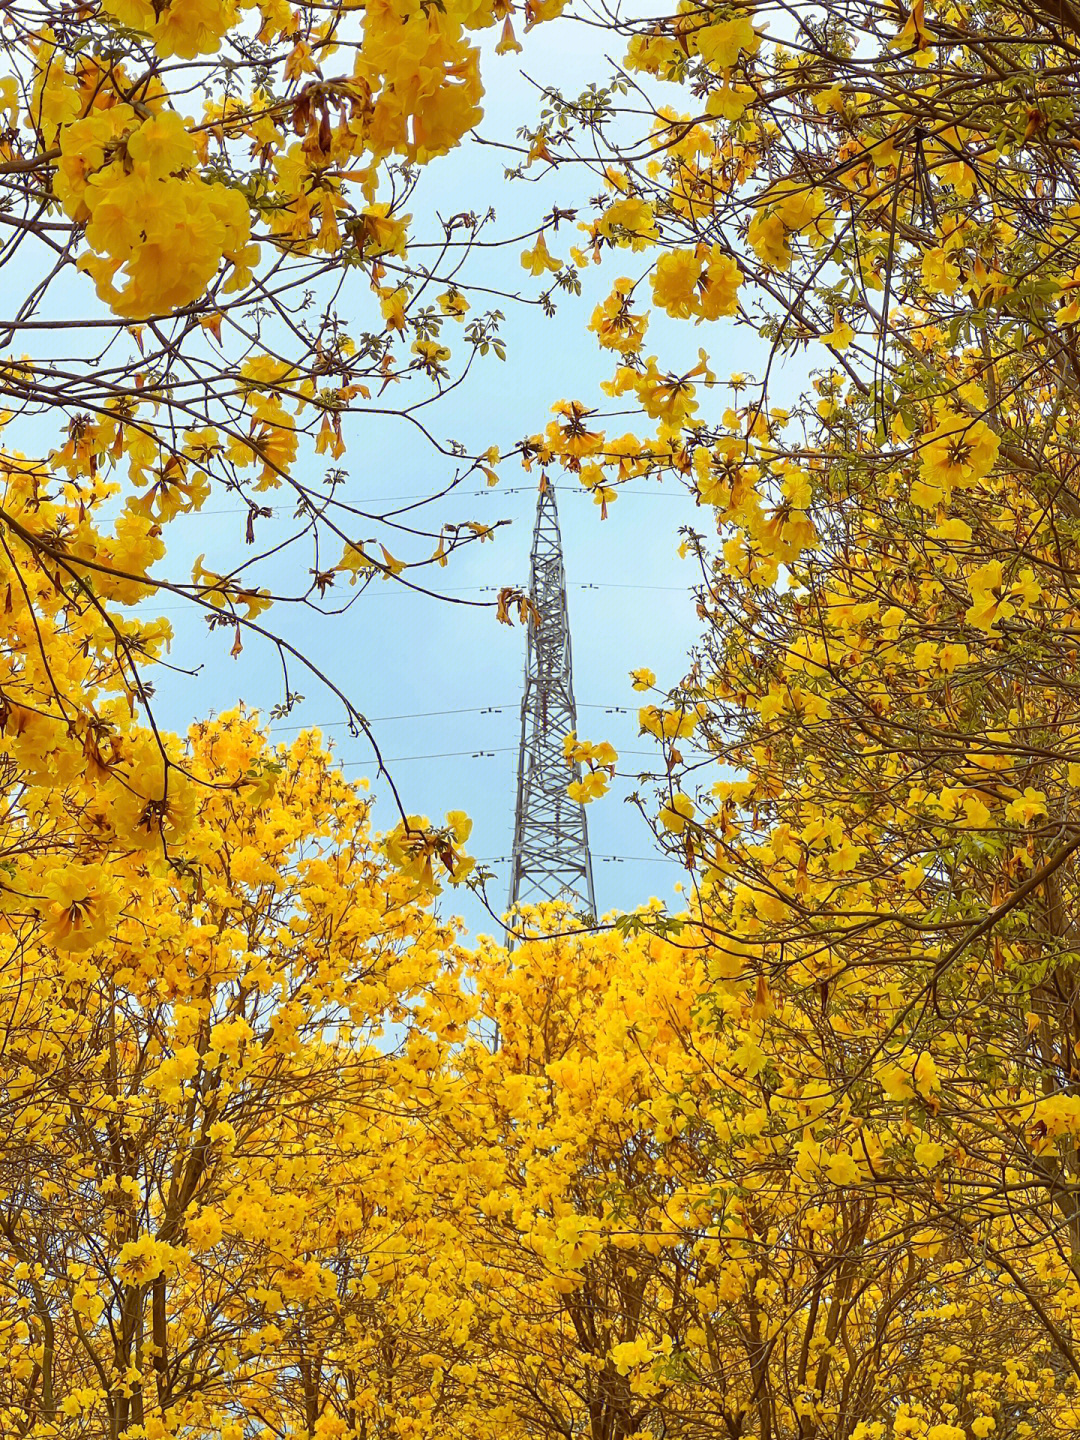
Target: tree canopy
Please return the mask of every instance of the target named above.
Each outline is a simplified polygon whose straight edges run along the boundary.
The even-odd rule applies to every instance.
[[[689,4],[655,14],[549,4],[244,5],[116,3],[12,8],[3,16],[2,256],[6,279],[0,679],[0,1430],[34,1440],[485,1440],[986,1440],[1044,1440],[1080,1431],[1080,948],[1077,944],[1080,767],[1079,190],[1080,17],[1067,5]],[[470,877],[468,815],[372,817],[316,732],[276,745],[253,708],[168,726],[146,680],[171,638],[153,608],[166,591],[201,607],[238,648],[249,635],[277,647],[286,675],[310,661],[272,628],[272,605],[399,583],[491,533],[487,526],[406,527],[410,556],[394,556],[393,520],[358,508],[339,460],[354,424],[393,405],[407,425],[501,347],[501,310],[484,310],[485,197],[418,239],[422,174],[482,122],[478,33],[501,24],[498,59],[517,52],[514,18],[596,35],[614,62],[582,96],[549,89],[524,135],[483,137],[507,149],[509,185],[543,176],[564,198],[515,248],[561,336],[576,314],[557,294],[604,283],[587,328],[611,364],[605,397],[538,395],[536,430],[515,452],[540,486],[568,471],[609,511],[630,479],[684,487],[698,506],[681,544],[696,573],[701,639],[690,659],[645,656],[633,679],[659,762],[637,797],[688,876],[683,914],[652,904],[596,924],[556,906],[517,917],[507,945],[464,939],[435,904],[440,883]],[[215,489],[241,498],[245,533],[225,566],[166,577],[169,524],[198,513]],[[620,759],[608,742],[565,737],[570,799],[600,803]],[[297,584],[286,593],[262,582],[283,546],[258,540],[273,491],[296,507]],[[499,481],[500,454],[444,445],[453,473]],[[504,588],[492,618],[529,620],[529,597]],[[322,675],[360,728],[364,718],[333,675]]]

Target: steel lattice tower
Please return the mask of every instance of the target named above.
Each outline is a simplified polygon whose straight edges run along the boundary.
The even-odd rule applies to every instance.
[[[522,704],[516,812],[509,905],[558,899],[569,901],[576,909],[597,915],[585,809],[566,794],[569,780],[579,778],[579,766],[568,767],[563,748],[564,737],[577,726],[572,679],[571,646],[561,539],[554,488],[546,483],[539,493],[531,556],[530,598],[535,609],[529,619],[524,691]]]

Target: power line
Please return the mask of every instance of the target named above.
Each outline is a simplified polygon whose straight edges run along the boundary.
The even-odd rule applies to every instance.
[[[403,590],[397,587],[373,589],[369,598],[402,598],[403,594],[413,595],[428,600],[454,599],[457,595],[487,593],[497,594],[502,587],[492,585],[460,587],[453,595],[433,595],[427,591]],[[623,582],[581,582],[567,586],[568,589],[584,591],[590,590],[615,589],[671,593],[689,595],[694,587],[690,585],[684,587],[653,585]],[[136,618],[151,618],[159,615],[191,613],[194,600],[179,606],[152,606],[152,601],[146,600],[139,603],[153,608],[137,613]],[[215,611],[220,615],[228,617],[228,613],[224,611]]]
[[[467,750],[392,757],[384,757],[383,765],[441,758],[462,758],[481,759],[494,758],[497,754],[509,753],[516,750],[518,746],[504,746],[487,749]],[[346,761],[339,764],[340,769],[370,767],[377,762],[373,759],[362,761]],[[657,751],[623,750],[618,751],[620,756],[629,755],[638,757],[657,758]],[[716,755],[709,753],[693,757],[700,759],[718,759]]]
[[[481,489],[463,490],[454,489],[432,496],[429,492],[406,495],[396,495],[377,497],[359,497],[348,507],[355,510],[358,506],[425,500],[433,504],[440,500],[495,496],[526,493],[536,494],[536,485],[503,487],[500,485]],[[687,491],[619,488],[616,493],[650,498],[689,499]],[[211,510],[203,509],[193,513],[201,516],[248,515],[251,507],[244,506]],[[582,486],[551,486],[561,494],[592,497],[592,492]],[[294,507],[286,506],[258,507],[270,510],[272,516],[287,515],[297,518],[312,518],[305,515],[297,516]],[[344,503],[331,500],[328,504],[337,505]]]
[[[689,594],[693,586],[682,587],[651,585],[636,583],[604,582],[587,582],[569,586],[570,589],[590,590],[595,589],[623,589],[649,591],[660,591],[671,593]]]
[[[515,745],[488,750],[463,751],[392,757],[385,757],[383,761],[384,765],[440,758],[463,758],[480,759],[493,758],[497,754],[506,753],[516,750]],[[355,761],[341,762],[339,769],[369,767],[376,762],[370,761]]]
[[[508,710],[517,711],[518,705],[513,702],[500,704],[383,716],[365,717],[369,724],[374,724],[422,718],[432,718],[466,714],[501,714]],[[347,727],[351,722],[347,720],[313,721],[285,726],[271,725],[272,732],[276,734],[301,731],[314,728],[325,729]],[[594,703],[582,704],[577,708],[590,708],[604,711],[609,714],[630,714],[633,707]]]
[[[604,862],[617,863],[648,863],[655,862],[683,865],[682,861],[673,857],[658,853],[648,856],[593,855],[593,859]],[[511,857],[507,855],[492,857],[473,857],[478,864],[496,864],[509,863]]]
[[[431,718],[465,714],[498,714],[509,708],[509,703],[505,706],[500,705],[477,707],[469,707],[394,715],[370,717],[365,717],[369,724],[383,723],[421,718]],[[283,726],[271,725],[271,730],[275,733],[306,730],[311,728],[326,729],[347,726],[351,723],[347,720],[333,720],[324,722],[312,721],[294,725]]]
[[[647,857],[639,856],[602,855],[598,857],[602,862],[618,863],[649,863],[654,861],[684,866],[684,862],[672,856],[659,854]]]

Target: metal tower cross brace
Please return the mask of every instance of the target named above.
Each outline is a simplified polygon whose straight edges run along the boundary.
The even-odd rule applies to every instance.
[[[580,768],[568,766],[563,749],[564,737],[577,726],[572,679],[571,646],[561,541],[554,488],[546,484],[539,493],[531,556],[530,597],[536,610],[529,618],[524,692],[522,702],[516,814],[509,905],[560,899],[595,917],[596,905],[584,807],[567,796],[567,783],[580,777]]]

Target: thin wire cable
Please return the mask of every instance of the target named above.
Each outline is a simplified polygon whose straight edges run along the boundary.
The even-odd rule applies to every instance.
[[[674,857],[659,853],[649,856],[593,855],[593,859],[604,862],[623,863],[650,863],[654,861],[680,865],[684,863]],[[508,863],[511,857],[505,855],[493,857],[473,857],[478,864],[495,864]]]
[[[517,746],[506,746],[489,750],[485,749],[472,751],[440,752],[419,755],[390,757],[384,757],[383,764],[387,765],[395,763],[446,758],[463,758],[480,759],[493,758],[497,754],[513,752]],[[367,761],[346,761],[339,764],[339,769],[360,768],[372,765],[374,760]]]
[[[679,587],[617,582],[578,582],[566,588],[583,591],[589,590],[612,589],[674,593],[690,596],[694,586]],[[133,610],[133,618],[154,618],[160,615],[192,613],[192,602],[177,606],[153,606],[151,601],[141,601],[149,608],[143,611]],[[502,587],[488,585],[463,587],[455,591],[454,595],[434,596],[435,599],[452,599],[459,595],[474,593],[497,593]],[[402,598],[404,592],[395,587],[374,590],[368,598]],[[430,600],[433,596],[425,593],[421,598]],[[199,614],[209,613],[200,609]]]
[[[479,749],[393,757],[384,757],[384,764],[398,763],[445,758],[464,758],[481,759],[492,758],[499,754],[516,752],[518,746],[504,746],[491,749],[483,748]],[[658,759],[656,751],[629,750],[624,748],[618,754]],[[343,769],[369,766],[376,762],[369,760],[340,762],[339,768]],[[693,759],[715,759],[720,758],[711,753],[693,755]]]
[[[370,724],[425,718],[433,718],[465,714],[501,714],[510,710],[517,716],[521,702],[507,702],[500,704],[383,716],[365,717]],[[312,721],[284,726],[273,724],[269,727],[273,733],[278,734],[314,729],[323,730],[348,726],[348,720]],[[597,702],[579,704],[578,709],[590,708],[604,711],[609,714],[630,714],[634,707],[604,704]]]
[[[512,486],[504,487],[500,485],[483,489],[463,490],[454,489],[433,497],[429,493],[375,497],[357,497],[353,507],[427,499],[429,503],[458,498],[528,493],[535,495],[536,486]],[[616,493],[652,498],[689,498],[686,491],[666,490],[629,489],[621,488]],[[244,506],[192,512],[201,516],[222,515],[248,515],[251,507]],[[565,487],[554,487],[560,495],[578,495],[593,498],[591,492],[583,487],[569,486]],[[289,506],[267,507],[273,515],[294,515],[293,508]]]

